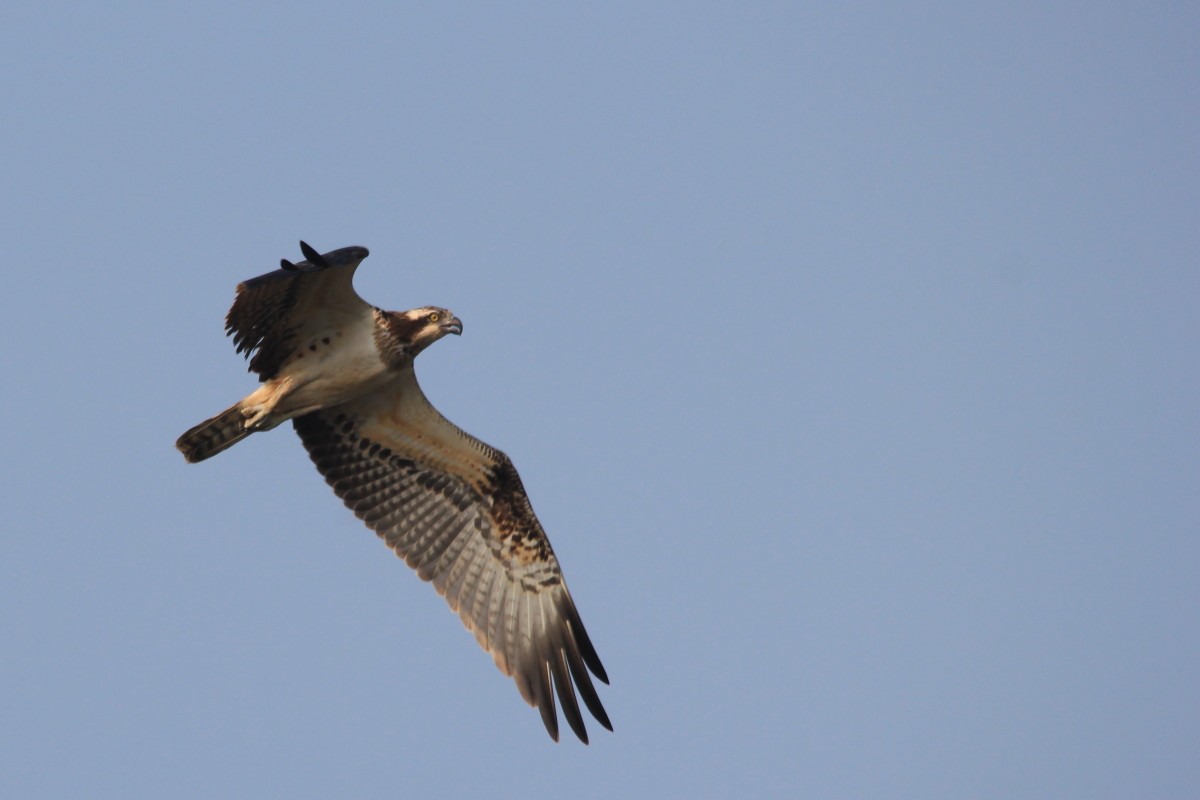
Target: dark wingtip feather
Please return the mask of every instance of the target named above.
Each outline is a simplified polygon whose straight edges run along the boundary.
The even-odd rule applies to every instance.
[[[598,696],[593,695],[595,698],[595,705],[588,696],[584,695],[585,702],[589,710],[600,724],[606,729],[611,732],[614,730],[613,726],[605,710],[599,701]]]
[[[544,665],[538,675],[533,679],[531,687],[533,691],[534,702],[540,713],[543,722],[549,735],[555,742],[559,742],[559,734],[558,721],[553,691],[550,685],[550,675]]]
[[[322,268],[327,268],[329,265],[322,255],[301,239],[300,244],[301,250],[307,260],[311,263]]]
[[[603,666],[570,596],[566,594],[561,608],[561,612],[569,624],[582,657],[587,666],[596,677],[605,684],[609,684],[609,679]]]
[[[576,642],[568,635],[562,653],[565,658],[571,675],[586,706],[593,716],[597,720],[607,729],[613,731],[612,725],[602,704],[592,682],[587,668],[584,663]]]
[[[547,655],[548,666],[555,686],[563,713],[574,733],[584,744],[588,744],[588,737],[571,679],[566,656],[562,648],[558,647],[555,651]]]

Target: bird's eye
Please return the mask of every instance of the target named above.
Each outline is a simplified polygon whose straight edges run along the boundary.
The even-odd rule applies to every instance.
[[[440,318],[440,314],[437,312],[433,312],[428,315],[427,320],[434,323],[438,322]]]

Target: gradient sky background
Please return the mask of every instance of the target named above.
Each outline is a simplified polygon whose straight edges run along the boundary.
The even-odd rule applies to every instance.
[[[435,797],[1194,798],[1200,782],[1200,47],[1200,7],[1193,3],[834,3],[223,4],[12,3],[0,10],[4,364],[3,529],[0,556],[0,795],[7,797]],[[426,393],[449,418],[513,456],[613,683],[601,693],[617,730],[557,744],[440,599],[340,505],[286,426],[195,467],[171,447],[179,433],[254,388],[221,328],[236,283],[298,256],[301,237],[323,250],[360,243],[373,251],[356,280],[361,295],[384,308],[447,305],[465,321],[465,336],[440,342],[417,362]]]

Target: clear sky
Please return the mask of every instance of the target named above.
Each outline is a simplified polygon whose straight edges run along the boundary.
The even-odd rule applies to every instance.
[[[0,792],[5,797],[440,797],[1195,798],[1200,771],[1200,5],[1184,3],[626,3],[225,3],[13,3],[0,10],[4,406],[0,564]],[[356,243],[372,250],[356,281],[361,295],[384,308],[446,305],[465,321],[465,335],[440,342],[417,361],[425,391],[448,418],[512,455],[613,683],[600,692],[616,728],[557,744],[440,599],[340,505],[286,426],[193,467],[171,447],[179,433],[255,387],[222,331],[235,283],[298,257],[301,237],[324,251]]]

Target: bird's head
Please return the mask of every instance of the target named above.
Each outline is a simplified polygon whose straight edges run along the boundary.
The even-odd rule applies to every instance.
[[[397,313],[393,329],[400,339],[405,340],[414,355],[444,336],[450,334],[461,335],[463,327],[461,321],[447,309],[438,307],[424,307]]]

